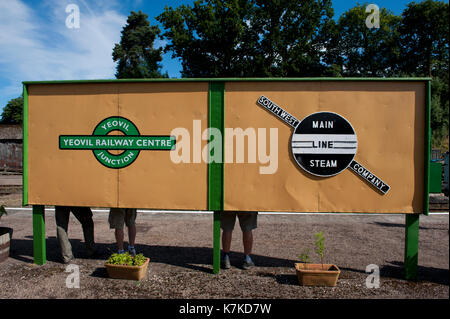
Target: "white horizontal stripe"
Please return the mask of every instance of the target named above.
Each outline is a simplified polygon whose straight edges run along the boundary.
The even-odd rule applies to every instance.
[[[327,141],[340,142],[338,141],[347,142],[351,142],[356,143],[357,139],[356,135],[352,134],[353,135],[343,134],[342,135],[336,134],[294,134],[292,138],[292,142],[298,142],[323,141]]]
[[[294,154],[356,154],[357,149],[356,148],[350,149],[339,149],[331,148],[327,149],[323,148],[294,148],[293,146],[292,150]]]
[[[311,141],[298,141],[296,142],[292,142],[292,147],[298,147],[302,148],[311,147],[309,148],[315,147],[318,145],[317,142]],[[357,146],[356,142],[348,142],[344,143],[344,142],[333,141],[333,148],[345,148],[349,149],[352,148],[356,148]]]

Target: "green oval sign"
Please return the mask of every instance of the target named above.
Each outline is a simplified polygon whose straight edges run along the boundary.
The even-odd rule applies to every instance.
[[[121,117],[109,117],[98,124],[93,133],[94,136],[104,136],[115,130],[122,132],[124,136],[133,135],[140,135],[138,129],[132,122],[125,118]],[[116,155],[112,154],[106,150],[93,150],[95,158],[102,164],[110,168],[123,168],[133,163],[139,154],[140,150],[126,150],[120,154]],[[117,136],[109,140],[113,146],[114,145],[121,140],[123,145],[126,140]],[[101,141],[108,146],[108,138]]]
[[[59,148],[63,150],[92,150],[95,157],[101,164],[109,168],[120,169],[128,166],[134,162],[138,156],[141,150],[173,150],[175,147],[175,136],[140,135],[139,131],[135,125],[129,120],[123,117],[117,116],[112,116],[101,121],[95,128],[92,135],[59,135]],[[114,131],[118,131],[123,133],[123,135],[107,135]],[[123,152],[119,154],[113,154],[109,152],[112,150],[122,150]]]

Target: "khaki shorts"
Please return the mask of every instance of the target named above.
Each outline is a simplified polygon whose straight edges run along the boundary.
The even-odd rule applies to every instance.
[[[127,227],[134,226],[135,224],[136,214],[137,210],[132,208],[111,208],[110,211],[108,220],[110,225],[110,229],[123,229],[124,223],[125,223]]]
[[[229,211],[227,212],[221,212],[220,214],[221,228],[226,231],[232,231],[234,228],[236,217],[237,216],[239,220],[240,227],[243,232],[252,230],[257,228],[257,216],[258,212],[239,212]]]

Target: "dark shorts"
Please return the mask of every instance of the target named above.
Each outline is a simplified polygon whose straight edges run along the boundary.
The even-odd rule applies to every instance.
[[[220,213],[221,228],[226,231],[233,231],[235,223],[237,217],[239,220],[240,227],[243,232],[252,230],[257,228],[257,216],[258,212],[243,212],[228,211],[224,212]]]
[[[110,225],[110,229],[123,229],[124,223],[125,223],[127,227],[133,226],[135,225],[136,213],[137,210],[132,208],[111,208],[110,211],[108,220]]]

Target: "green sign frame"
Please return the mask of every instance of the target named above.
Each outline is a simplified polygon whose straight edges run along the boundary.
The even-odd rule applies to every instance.
[[[304,82],[311,81],[332,82],[336,81],[373,82],[425,82],[425,135],[424,174],[423,178],[424,188],[424,201],[423,214],[429,215],[430,162],[431,156],[431,130],[430,126],[431,110],[431,78],[426,77],[414,78],[339,78],[322,77],[318,78],[192,78],[170,79],[163,78],[153,79],[118,79],[96,80],[72,80],[50,81],[23,81],[23,96],[24,100],[23,109],[23,206],[28,205],[28,109],[28,86],[34,84],[105,83],[161,82],[209,82],[209,128],[219,129],[222,133],[222,140],[224,136],[224,130],[225,82],[254,82],[261,81],[268,82],[273,81],[292,82],[299,81]],[[208,167],[208,209],[213,212],[213,273],[219,273],[220,267],[220,213],[224,208],[224,168],[223,163],[209,162]],[[411,280],[417,280],[418,256],[419,214],[405,214],[405,278]],[[45,211],[43,205],[33,205],[34,263],[41,265],[46,263],[45,234]],[[139,134],[134,134],[137,139]],[[95,152],[100,150],[92,150]]]

